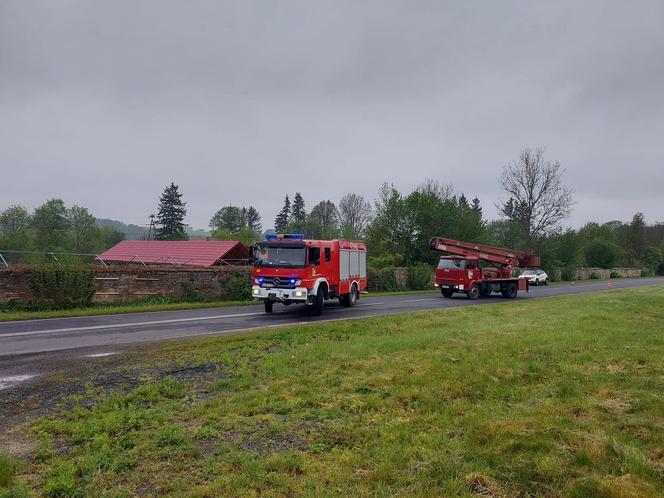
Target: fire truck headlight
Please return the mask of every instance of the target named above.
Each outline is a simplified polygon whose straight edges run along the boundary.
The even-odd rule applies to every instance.
[[[260,294],[260,290],[256,288],[255,287],[252,291],[253,296],[254,295],[258,295]]]
[[[304,296],[304,292],[302,291],[295,291],[294,293],[295,297],[302,297]]]

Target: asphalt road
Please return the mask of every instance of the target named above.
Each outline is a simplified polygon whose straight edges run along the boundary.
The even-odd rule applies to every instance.
[[[0,323],[0,371],[12,362],[9,357],[31,353],[43,353],[83,348],[91,354],[108,352],[116,349],[125,350],[132,345],[171,339],[212,335],[232,334],[258,329],[298,324],[386,315],[398,313],[474,305],[512,302],[498,296],[471,301],[459,294],[448,300],[437,293],[371,297],[363,295],[358,305],[352,308],[343,308],[335,301],[327,302],[322,317],[313,317],[303,305],[276,305],[274,314],[263,313],[262,306],[247,306],[100,316],[7,322]],[[540,298],[596,291],[607,289],[607,282],[591,282],[582,284],[532,287],[529,293],[520,293],[516,300],[525,301]],[[632,280],[613,280],[612,285],[614,289],[652,285],[664,285],[664,277]]]

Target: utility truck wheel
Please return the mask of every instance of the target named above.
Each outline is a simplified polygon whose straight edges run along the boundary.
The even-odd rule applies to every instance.
[[[451,289],[441,288],[441,292],[444,298],[451,298],[454,292]]]
[[[322,287],[319,287],[317,293],[314,303],[313,308],[313,314],[316,316],[321,316],[323,310],[324,302],[324,291]]]
[[[475,300],[479,298],[480,294],[480,290],[479,286],[475,285],[473,285],[468,291],[468,299]]]
[[[274,302],[272,301],[267,300],[265,301],[264,302],[265,312],[268,313],[272,313],[273,311],[273,306]]]
[[[518,288],[517,284],[513,282],[508,282],[504,290],[502,292],[502,296],[507,299],[512,299],[516,298],[518,290]]]

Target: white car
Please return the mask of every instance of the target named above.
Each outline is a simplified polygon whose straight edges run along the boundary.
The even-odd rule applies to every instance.
[[[543,270],[539,269],[527,269],[520,274],[518,278],[523,278],[528,279],[530,285],[548,285],[549,281],[548,276]]]

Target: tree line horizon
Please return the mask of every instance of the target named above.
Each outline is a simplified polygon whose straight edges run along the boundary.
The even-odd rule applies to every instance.
[[[427,179],[410,193],[402,193],[392,184],[382,183],[373,205],[358,193],[346,193],[337,204],[328,199],[318,201],[309,211],[301,193],[286,194],[281,208],[274,221],[274,229],[264,231],[260,213],[252,206],[224,206],[212,215],[209,224],[212,240],[240,240],[250,245],[268,233],[300,233],[311,239],[365,239],[371,252],[370,263],[378,267],[434,263],[438,256],[428,249],[429,237],[438,236],[517,249],[533,249],[541,254],[544,267],[562,272],[582,266],[609,268],[615,266],[640,266],[654,273],[664,271],[664,223],[646,224],[642,213],[636,213],[630,222],[614,221],[603,223],[589,222],[578,229],[562,229],[561,222],[569,216],[575,203],[572,190],[563,183],[564,171],[558,162],[545,159],[543,148],[525,148],[516,160],[503,167],[498,183],[503,194],[496,201],[501,219],[486,220],[480,200],[474,196],[470,201],[464,192],[456,196],[454,186]],[[75,205],[68,208],[61,199],[50,199],[31,214],[22,206],[10,206],[0,214],[0,251],[34,251],[97,254],[125,239],[125,233],[111,226],[98,227],[98,221],[87,208]],[[164,190],[159,199],[153,234],[156,240],[187,240],[186,205],[178,186],[172,182]]]

